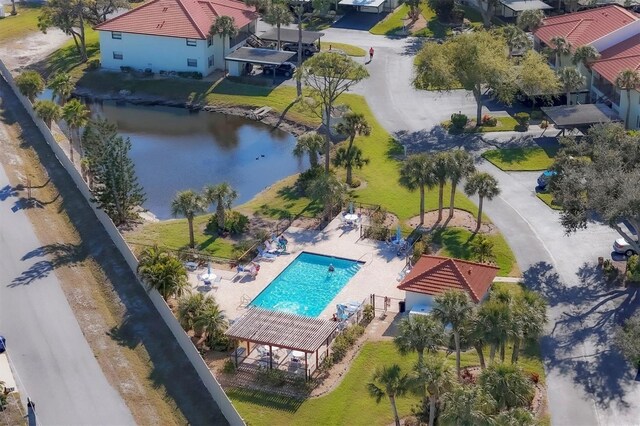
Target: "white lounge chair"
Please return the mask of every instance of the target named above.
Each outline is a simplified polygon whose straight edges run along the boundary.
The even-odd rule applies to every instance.
[[[276,254],[268,253],[261,249],[258,249],[258,257],[262,259],[270,261],[274,261],[277,257],[277,255]]]

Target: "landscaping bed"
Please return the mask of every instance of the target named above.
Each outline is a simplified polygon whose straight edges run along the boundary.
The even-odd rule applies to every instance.
[[[473,133],[504,132],[502,131],[520,131],[518,128],[518,123],[512,116],[498,116],[494,117],[488,117],[489,120],[495,120],[495,124],[492,123],[488,124],[481,124],[480,126],[476,126],[476,119],[469,119],[467,123],[463,128],[453,126],[451,120],[443,121],[442,126],[447,129],[450,134]],[[483,122],[489,121],[484,116]]]
[[[321,46],[321,51],[328,51],[330,47],[332,49],[337,49],[342,51],[346,54],[353,57],[363,57],[366,55],[366,51],[359,47],[352,45],[344,43],[332,42],[324,42]]]
[[[559,148],[558,146],[538,147],[525,147],[494,149],[483,152],[482,157],[497,167],[504,171],[540,171],[548,169],[553,163]]]

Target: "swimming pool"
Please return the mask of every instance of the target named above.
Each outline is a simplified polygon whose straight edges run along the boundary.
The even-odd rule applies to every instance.
[[[363,262],[303,252],[284,270],[252,301],[250,305],[267,309],[286,312],[311,317],[317,317],[345,285],[359,270]],[[334,271],[329,273],[329,265],[333,265]]]

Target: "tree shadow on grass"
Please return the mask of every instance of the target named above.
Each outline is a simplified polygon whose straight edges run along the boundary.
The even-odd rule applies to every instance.
[[[272,409],[294,413],[298,410],[304,401],[304,400],[294,398],[286,396],[273,392],[265,392],[256,390],[241,388],[234,388],[227,391],[227,394],[234,400],[240,401],[244,403],[266,407]]]
[[[460,259],[469,259],[472,257],[471,244],[476,234],[470,233],[469,237],[465,237],[468,231],[454,228],[438,228],[432,235],[433,242],[442,247],[452,257]]]

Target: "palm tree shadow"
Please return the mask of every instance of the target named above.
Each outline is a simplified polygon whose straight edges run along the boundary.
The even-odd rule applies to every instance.
[[[7,286],[11,288],[23,285],[28,285],[40,279],[48,276],[51,271],[62,266],[73,265],[81,262],[85,260],[87,256],[86,250],[81,245],[56,243],[43,246],[26,253],[20,260],[25,261],[31,259],[49,257],[50,260],[40,260],[32,265],[19,276],[13,279],[11,283]]]

